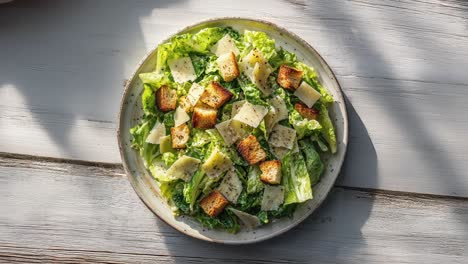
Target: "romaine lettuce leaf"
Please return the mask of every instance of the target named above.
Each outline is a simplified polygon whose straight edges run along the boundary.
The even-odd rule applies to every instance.
[[[268,106],[267,102],[263,99],[262,98],[262,92],[244,75],[240,75],[237,80],[244,94],[245,99],[249,102],[253,104],[260,105]]]
[[[177,159],[177,155],[171,152],[167,152],[162,154],[162,159],[164,162],[166,166],[166,167],[170,167]]]
[[[310,136],[321,131],[322,127],[320,123],[316,120],[311,120],[303,118],[296,110],[292,110],[289,115],[289,123],[293,126],[297,133],[297,139],[301,139],[307,136]]]
[[[247,175],[247,193],[250,194],[257,193],[263,190],[264,186],[262,185],[264,185],[260,179],[260,176],[261,172],[258,166],[250,166]]]
[[[148,167],[157,156],[160,155],[159,145],[148,143],[146,142],[146,138],[147,138],[156,121],[156,118],[149,118],[145,120],[140,124],[130,129],[130,133],[132,136],[132,147],[137,150],[139,150],[140,154],[144,161],[146,167]]]
[[[219,216],[212,218],[207,215],[200,209],[194,217],[205,227],[212,229],[222,229],[231,233],[236,233],[240,230],[240,225],[237,218],[234,213],[229,210],[224,210]]]
[[[289,52],[281,47],[279,51],[277,52],[276,56],[273,57],[268,61],[275,70],[283,64],[289,65],[290,66],[294,66],[294,63],[297,62],[297,56],[293,53]]]
[[[183,190],[183,195],[185,199],[186,203],[190,204],[189,205],[190,210],[193,211],[196,202],[199,195],[201,191],[201,187],[200,184],[205,175],[201,170],[198,170],[191,179],[190,182],[186,183]]]
[[[306,164],[307,170],[309,174],[310,181],[312,186],[319,182],[320,179],[324,169],[324,165],[320,158],[319,154],[315,149],[311,140],[300,140],[299,142],[300,148],[304,155]]]
[[[263,56],[267,61],[271,58],[275,56],[276,56],[275,40],[270,38],[266,33],[262,32],[245,30],[244,33],[244,42],[246,47],[251,46],[251,48],[255,48],[261,51]]]
[[[250,213],[255,213],[260,209],[263,195],[263,192],[254,193],[252,194],[248,194],[246,190],[244,189],[241,193],[237,201],[236,208],[237,209]]]
[[[322,127],[321,133],[324,138],[327,142],[330,148],[331,153],[335,154],[337,150],[337,146],[336,137],[333,125],[329,115],[327,105],[325,104],[320,104],[320,108],[319,121],[323,128]]]
[[[283,158],[282,169],[282,183],[285,189],[285,198],[284,205],[292,204],[297,203],[301,203],[306,201],[312,199],[312,191],[311,184],[309,176],[304,158],[301,153],[289,153]]]

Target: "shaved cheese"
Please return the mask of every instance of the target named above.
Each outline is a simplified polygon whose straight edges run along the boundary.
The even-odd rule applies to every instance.
[[[238,113],[240,109],[244,104],[246,101],[244,100],[240,100],[242,101],[237,101],[232,104],[231,118],[232,117],[233,117]]]
[[[200,97],[203,93],[205,88],[202,86],[196,83],[193,83],[187,94],[187,98],[191,105],[194,106],[195,106]]]
[[[269,133],[273,128],[274,126],[278,121],[277,120],[277,112],[275,108],[273,107],[272,106],[269,110],[268,114],[264,117],[266,129]]]
[[[164,137],[166,134],[166,129],[164,123],[162,123],[156,122],[155,126],[153,128],[150,132],[146,139],[147,144],[148,143],[155,144],[160,144],[161,140],[161,137]]]
[[[280,121],[288,118],[288,111],[286,105],[284,101],[281,97],[277,96],[274,97],[268,100],[268,102],[271,106],[269,113],[265,116],[265,123],[267,131],[271,131],[276,123]]]
[[[270,144],[270,148],[273,154],[279,159],[283,159],[287,154],[290,150],[286,148],[282,147],[275,147],[271,145]]]
[[[239,50],[235,44],[235,42],[227,33],[224,37],[219,40],[216,44],[211,47],[210,51],[219,57],[224,54],[232,52],[236,55],[240,54],[239,53]]]
[[[279,96],[275,96],[269,100],[268,101],[270,105],[274,107],[277,113],[277,121],[282,121],[280,120],[288,119],[288,110],[286,104],[283,99]]]
[[[231,145],[236,142],[236,140],[240,139],[239,135],[237,135],[236,131],[232,129],[231,122],[233,120],[228,120],[215,125],[215,126],[218,131],[223,138],[225,142],[227,145]]]
[[[196,74],[191,60],[190,57],[182,57],[168,62],[169,67],[171,71],[171,73],[174,79],[177,83],[183,83],[188,81],[192,81],[196,79]]]
[[[315,104],[315,102],[319,100],[321,96],[320,93],[304,81],[303,81],[299,87],[298,87],[294,93],[295,97],[296,96],[304,103],[310,108]]]
[[[278,210],[280,205],[284,202],[284,187],[282,186],[275,186],[265,185],[264,191],[262,199],[261,208],[262,211],[273,211]]]
[[[233,118],[233,119],[241,122],[255,128],[258,127],[258,126],[268,112],[268,108],[264,106],[258,105],[254,105],[248,102],[246,102],[239,110],[239,111]]]
[[[249,64],[253,66],[254,65],[258,62],[261,63],[266,61],[262,54],[260,50],[254,48],[241,60],[244,64],[245,63]]]
[[[256,86],[267,96],[269,96],[273,91],[272,87],[268,84],[268,78],[272,71],[273,71],[272,67],[268,64],[269,63],[265,61],[263,62],[257,62],[254,67],[253,70],[253,81]]]
[[[257,227],[261,225],[261,223],[259,219],[254,215],[235,209],[231,207],[229,207],[228,210],[232,211],[240,220],[245,227],[249,230],[255,229]]]
[[[277,124],[273,129],[270,134],[269,141],[270,144],[276,147],[283,147],[288,149],[292,149],[294,147],[294,143],[296,139],[296,132],[294,129],[290,128]]]
[[[172,140],[170,135],[168,135],[160,138],[160,152],[163,153],[169,152],[173,152],[175,151],[172,147]]]
[[[175,127],[179,127],[178,126],[183,124],[190,120],[190,116],[186,113],[184,109],[179,106],[176,110],[174,115]]]
[[[181,179],[185,181],[186,182],[190,181],[193,175],[198,169],[199,163],[202,162],[198,159],[184,155],[184,156],[181,157],[177,159],[167,171],[167,175],[172,178],[177,179]]]
[[[208,158],[202,166],[202,168],[209,177],[217,177],[228,170],[233,166],[232,162],[225,154],[221,152],[217,149],[215,149]]]
[[[247,136],[248,134],[247,130],[249,129],[249,126],[239,121],[235,120],[231,120],[231,124],[230,124],[233,131],[238,135],[239,139],[241,139]]]
[[[231,168],[226,174],[223,178],[223,179],[218,188],[218,191],[227,199],[232,203],[237,203],[237,200],[240,195],[242,191],[242,183],[239,178],[237,174],[233,168]]]
[[[239,65],[241,70],[264,94],[268,96],[273,92],[272,88],[268,84],[268,76],[272,73],[273,69],[268,62],[263,56],[261,52],[257,49],[253,49],[243,58],[240,61]]]

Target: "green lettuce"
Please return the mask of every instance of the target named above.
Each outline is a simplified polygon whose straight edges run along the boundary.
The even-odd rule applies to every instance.
[[[167,152],[162,154],[162,159],[164,162],[166,166],[166,167],[170,167],[177,159],[178,158],[177,155],[171,152]]]
[[[296,110],[292,110],[290,114],[289,115],[289,122],[294,128],[296,130],[298,139],[301,139],[307,136],[310,136],[321,131],[322,127],[320,123],[316,120],[311,120],[303,118]]]
[[[151,118],[146,120],[140,124],[130,129],[130,133],[132,137],[132,147],[140,152],[140,155],[143,159],[146,167],[148,167],[152,162],[160,153],[159,145],[148,143],[145,141],[153,127],[156,122],[156,118]]]
[[[262,93],[256,86],[256,85],[251,82],[245,75],[242,75],[237,78],[240,87],[242,90],[244,94],[245,99],[249,102],[253,104],[260,105],[268,106],[268,103],[263,99],[262,98]]]
[[[312,189],[310,180],[305,161],[303,156],[299,153],[289,153],[283,158],[282,169],[282,182],[285,189],[285,198],[284,205],[304,202],[313,198],[312,195]]]
[[[245,30],[244,35],[244,42],[246,47],[251,45],[251,49],[255,48],[261,51],[263,56],[267,61],[269,60],[277,54],[275,46],[275,40],[270,38],[266,33],[262,32]]]
[[[212,229],[222,229],[228,232],[233,233],[237,233],[240,229],[240,225],[237,218],[234,213],[229,210],[224,210],[221,214],[214,218],[210,217],[200,210],[194,217],[205,227]]]
[[[236,208],[242,211],[249,213],[255,214],[261,207],[263,192],[248,194],[246,190],[243,190],[240,195],[237,201]]]
[[[156,69],[157,73],[165,72],[169,71],[167,61],[189,55],[189,53],[194,53],[205,54],[209,53],[209,48],[218,41],[226,34],[230,34],[232,30],[229,28],[213,27],[211,28],[205,28],[194,34],[187,33],[185,34],[175,36],[166,43],[159,45],[157,50]]]
[[[281,47],[279,51],[277,52],[276,56],[272,57],[269,61],[269,62],[274,69],[276,69],[282,65],[285,64],[290,66],[294,66],[294,62],[295,64],[297,61],[297,56],[293,53],[289,52]]]
[[[205,176],[204,172],[200,170],[198,170],[192,177],[190,181],[184,185],[183,195],[186,203],[190,204],[189,205],[190,210],[193,211],[196,202],[198,197],[201,192],[201,188],[200,184]]]
[[[335,154],[337,150],[337,146],[336,137],[333,125],[329,115],[327,105],[325,104],[320,104],[320,108],[319,121],[322,126],[321,134],[329,145],[331,153]]]
[[[313,145],[311,140],[300,140],[299,143],[300,148],[304,155],[305,159],[305,161],[310,180],[312,186],[319,182],[320,179],[324,169],[324,165],[320,158],[319,154],[315,149]]]
[[[247,175],[247,190],[246,190],[248,194],[257,193],[263,190],[264,185],[260,179],[260,176],[261,172],[258,166],[250,166]]]

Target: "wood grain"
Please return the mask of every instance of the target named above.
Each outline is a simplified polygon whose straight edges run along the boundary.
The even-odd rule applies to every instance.
[[[283,263],[288,262],[349,263],[465,263],[468,259],[466,244],[468,237],[468,204],[466,199],[440,198],[419,195],[413,196],[383,193],[372,193],[336,187],[321,209],[297,228],[272,240],[253,245],[235,247],[207,243],[188,238],[169,227],[154,216],[135,195],[119,165],[93,166],[89,164],[79,164],[56,162],[52,160],[28,159],[2,155],[0,159],[0,198],[2,202],[0,209],[0,262],[11,263],[176,263]]]
[[[335,71],[349,101],[351,125],[349,154],[339,185],[346,186],[468,197],[467,155],[468,143],[464,138],[468,125],[467,117],[468,77],[466,70],[468,63],[467,4],[462,1],[365,1],[225,1],[178,1],[153,2],[65,1],[15,1],[0,8],[0,57],[3,62],[0,67],[0,151],[6,152],[115,163],[120,162],[115,136],[115,122],[123,83],[146,53],[165,37],[186,25],[204,19],[225,15],[263,18],[287,28],[301,36],[318,50]]]

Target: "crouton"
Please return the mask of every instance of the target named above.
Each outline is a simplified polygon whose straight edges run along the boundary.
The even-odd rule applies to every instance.
[[[176,90],[171,89],[169,86],[163,85],[156,92],[156,103],[159,110],[163,112],[168,112],[176,109],[177,101],[177,97]]]
[[[216,82],[211,82],[205,89],[199,100],[213,108],[217,109],[221,107],[221,106],[232,98],[233,94],[228,90],[222,87],[220,84]]]
[[[295,90],[299,87],[304,72],[286,65],[281,65],[278,74],[277,79],[277,83],[282,87],[288,90],[294,91]]]
[[[214,128],[216,124],[217,112],[217,110],[206,105],[200,104],[194,107],[194,109],[192,119],[192,126],[195,128],[201,129],[205,129]]]
[[[213,191],[205,197],[200,201],[200,206],[206,214],[210,216],[211,217],[215,217],[220,214],[229,203],[229,202],[219,191],[215,190],[216,191]]]
[[[186,143],[188,142],[189,138],[190,131],[187,125],[185,123],[181,125],[176,127],[172,127],[171,129],[172,147],[175,149],[179,149],[186,148]]]
[[[296,103],[294,106],[295,110],[298,111],[301,116],[307,119],[312,120],[317,120],[317,119],[319,115],[319,111],[313,108],[309,108],[308,106],[303,103]]]
[[[265,161],[259,164],[260,169],[262,172],[260,179],[265,183],[276,185],[281,183],[281,162],[278,160],[272,160],[270,161]]]
[[[250,165],[253,165],[259,162],[264,160],[267,156],[267,154],[263,149],[255,136],[251,135],[244,139],[239,142],[237,146],[237,150]]]
[[[189,113],[193,111],[193,107],[189,100],[186,96],[181,96],[179,99],[179,105],[183,110],[184,108],[185,112]]]
[[[225,82],[229,82],[235,79],[236,78],[240,75],[239,69],[236,58],[234,52],[232,52],[221,55],[216,61],[220,69],[220,73]]]

